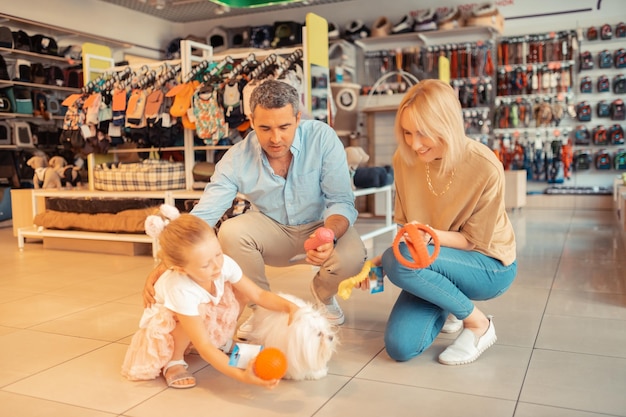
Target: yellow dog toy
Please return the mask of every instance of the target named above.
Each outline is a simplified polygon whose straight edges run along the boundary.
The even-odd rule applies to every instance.
[[[363,281],[369,277],[371,268],[375,266],[371,261],[366,261],[361,271],[356,275],[352,277],[348,278],[344,280],[339,284],[337,293],[342,299],[347,300],[350,296],[353,288],[359,283]]]

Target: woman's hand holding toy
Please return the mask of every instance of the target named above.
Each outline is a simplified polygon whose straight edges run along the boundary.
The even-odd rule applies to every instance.
[[[393,252],[397,259],[403,266],[414,269],[425,268],[434,262],[439,253],[440,247],[440,243],[437,234],[427,225],[412,223],[408,223],[398,231],[393,243]],[[405,233],[409,236],[406,242],[409,251],[413,259],[413,262],[408,261],[401,253],[399,247],[400,242]],[[431,236],[434,248],[433,256],[429,255],[426,245],[420,231],[424,232]]]

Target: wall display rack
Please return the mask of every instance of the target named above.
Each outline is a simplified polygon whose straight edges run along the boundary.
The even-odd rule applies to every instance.
[[[46,73],[39,76],[40,81],[32,79],[37,75],[33,72],[30,79],[20,79],[13,71],[9,71],[14,77],[9,80],[0,80],[0,89],[26,90],[32,94],[42,92],[50,103],[45,103],[46,109],[38,108],[42,104],[33,98],[33,112],[8,112],[0,113],[0,119],[26,119],[30,122],[40,124],[44,123],[56,125],[58,121],[63,120],[63,111],[60,104],[67,95],[79,92],[83,81],[78,79],[78,85],[69,85],[67,81],[67,72],[69,68],[80,68],[82,64],[80,54],[76,48],[62,56],[63,50],[67,47],[76,46],[80,51],[80,46],[85,42],[92,42],[112,48],[131,48],[132,44],[74,30],[18,17],[4,13],[0,13],[0,25],[15,31],[20,31],[29,36],[32,40],[39,36],[44,36],[51,39],[57,46],[57,52],[44,53],[34,52],[31,44],[31,50],[19,48],[8,48],[0,47],[0,54],[7,62],[8,67],[15,66],[16,62],[24,62],[33,69],[39,63],[46,71],[50,70],[50,75]],[[65,72],[66,79],[61,80],[59,74],[52,71],[58,69]],[[54,122],[48,123],[49,119]]]
[[[500,156],[507,169],[526,169],[530,189],[535,192],[544,191],[548,193],[579,193],[602,194],[608,190],[616,171],[612,163],[622,144],[614,143],[602,136],[600,141],[594,142],[594,128],[607,123],[605,134],[613,123],[606,114],[603,119],[598,117],[597,104],[610,96],[609,92],[598,95],[595,78],[608,71],[617,76],[613,61],[602,70],[596,69],[600,63],[598,54],[612,42],[616,48],[626,40],[618,38],[608,41],[597,40],[593,45],[583,35],[584,29],[572,30],[499,38],[498,46],[497,95],[494,116],[494,136],[493,146]],[[580,114],[585,111],[591,113],[587,115]]]
[[[0,49],[0,53],[9,70],[9,78],[0,80],[0,93],[10,104],[11,110],[0,111],[0,150],[3,162],[1,169],[2,179],[6,179],[12,187],[20,187],[23,182],[29,182],[32,176],[27,175],[26,161],[37,150],[54,153],[62,150],[59,141],[59,132],[64,116],[65,110],[61,104],[67,96],[80,92],[81,78],[81,64],[80,47],[83,42],[97,42],[113,48],[130,48],[131,44],[27,19],[0,12],[0,24],[5,30],[18,33],[25,44],[17,47],[5,44]],[[66,55],[64,49],[71,46]]]
[[[366,151],[370,156],[370,163],[374,165],[389,165],[396,145],[392,127],[395,112],[404,92],[410,85],[400,74],[407,73],[416,79],[439,78],[439,59],[444,56],[450,64],[450,82],[457,91],[464,106],[463,113],[468,135],[485,142],[491,132],[493,99],[495,95],[495,80],[494,67],[496,38],[497,32],[489,27],[474,26],[423,32],[415,32],[360,39],[355,41],[360,53],[358,57],[364,69],[359,74],[358,84],[364,86],[358,109],[363,116],[361,123],[364,128],[363,136],[369,138]],[[376,84],[377,80],[384,77],[390,82]],[[373,85],[379,85],[378,92],[370,92]]]
[[[491,132],[492,108],[495,91],[495,75],[494,70],[496,31],[489,27],[472,26],[443,30],[408,33],[361,39],[354,42],[362,49],[365,70],[360,80],[365,92],[370,94],[363,107],[397,105],[403,93],[410,86],[403,77],[389,77],[393,73],[407,72],[417,79],[435,78],[448,79],[457,92],[462,105],[467,134],[484,142]],[[384,77],[385,83],[380,82]],[[375,91],[370,90],[375,87]]]

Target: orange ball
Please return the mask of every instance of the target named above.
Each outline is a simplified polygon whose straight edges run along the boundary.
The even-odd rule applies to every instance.
[[[257,355],[254,366],[255,374],[260,378],[266,380],[280,379],[287,373],[287,360],[282,351],[276,348],[268,347],[270,348],[265,348]]]

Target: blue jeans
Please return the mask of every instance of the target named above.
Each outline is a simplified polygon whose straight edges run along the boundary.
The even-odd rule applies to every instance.
[[[487,300],[499,296],[509,288],[515,278],[517,270],[517,261],[506,267],[500,261],[477,252],[441,247],[439,255],[429,267],[422,269],[413,269],[405,267],[398,262],[391,247],[382,256],[382,266],[390,281],[402,290],[392,309],[385,331],[385,348],[392,359],[399,361],[406,361],[420,354],[429,347],[440,332],[450,312],[463,321],[475,309],[472,300]],[[407,260],[413,260],[404,241],[400,246],[400,251]],[[428,250],[431,255],[435,247],[429,245]]]

